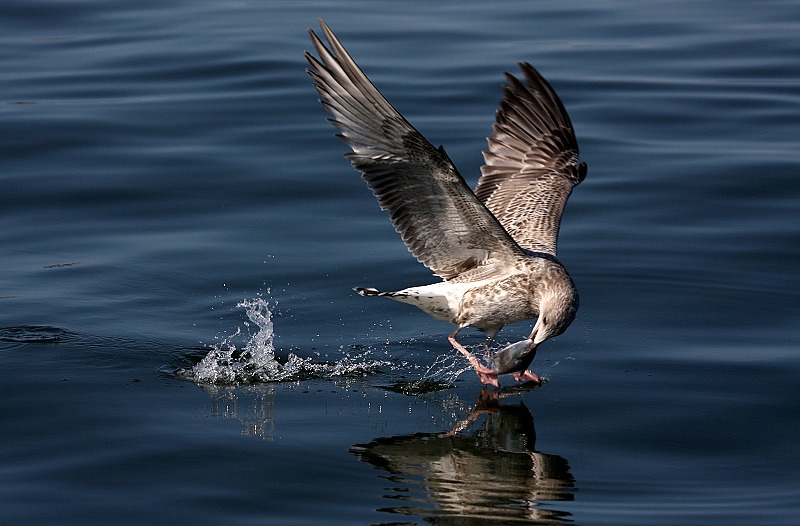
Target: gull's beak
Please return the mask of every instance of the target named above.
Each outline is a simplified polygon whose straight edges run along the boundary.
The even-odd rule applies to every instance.
[[[541,324],[542,316],[539,316],[535,325],[534,326],[529,338],[531,340],[534,342],[534,347],[540,343],[540,342],[536,340],[536,336],[540,328]]]

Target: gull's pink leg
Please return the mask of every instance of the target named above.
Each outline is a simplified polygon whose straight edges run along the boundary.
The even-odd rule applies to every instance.
[[[531,371],[527,370],[523,372],[512,373],[515,379],[520,382],[527,380],[531,381],[538,384],[542,383],[542,378]]]
[[[473,422],[479,418],[482,414],[489,413],[495,413],[499,404],[500,392],[483,388],[480,394],[476,406],[467,417],[458,423],[449,431],[444,434],[444,436],[453,436],[467,428]]]
[[[456,340],[456,336],[460,329],[458,327],[454,332],[449,335],[448,339],[455,349],[462,353],[473,367],[481,382],[499,387],[498,376],[496,372],[486,367],[471,353]]]

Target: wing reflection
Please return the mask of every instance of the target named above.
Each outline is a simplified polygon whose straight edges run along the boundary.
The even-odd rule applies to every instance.
[[[484,389],[471,413],[448,433],[424,433],[376,439],[367,444],[353,446],[350,450],[363,460],[389,473],[388,480],[393,482],[386,497],[402,503],[380,510],[405,515],[423,515],[426,521],[435,524],[482,524],[522,520],[534,520],[541,524],[558,524],[571,522],[569,513],[557,511],[543,501],[573,501],[574,480],[570,473],[567,459],[535,451],[536,436],[533,417],[524,404],[501,404],[500,399],[515,393],[501,393]]]

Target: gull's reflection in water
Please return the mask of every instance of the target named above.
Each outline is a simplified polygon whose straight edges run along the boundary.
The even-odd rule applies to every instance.
[[[483,389],[472,412],[449,431],[444,433],[421,433],[376,439],[367,444],[353,446],[350,450],[363,460],[389,473],[388,479],[392,484],[386,497],[398,502],[395,506],[380,508],[384,512],[422,516],[427,523],[458,525],[524,522],[543,524],[560,524],[572,522],[570,514],[553,508],[552,501],[573,500],[574,480],[570,473],[568,462],[560,456],[535,451],[536,436],[533,417],[522,401],[513,404],[501,403],[501,399],[519,393]]]

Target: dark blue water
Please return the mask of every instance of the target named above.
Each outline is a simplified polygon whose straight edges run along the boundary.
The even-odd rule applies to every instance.
[[[355,2],[72,2],[13,0],[0,4],[0,522],[4,524],[486,524],[795,524],[800,510],[800,294],[797,280],[800,258],[800,8],[794,2]],[[580,290],[581,310],[568,332],[542,346],[533,368],[549,381],[536,391],[485,392],[445,340],[450,327],[404,305],[355,296],[351,286],[398,288],[432,281],[430,273],[410,256],[364,184],[348,165],[305,72],[306,28],[322,17],[384,93],[434,144],[442,144],[470,183],[476,182],[504,71],[529,60],[553,83],[572,117],[589,175],[569,199],[558,251]],[[504,328],[500,344],[528,335],[530,323]],[[206,356],[205,377],[187,374]],[[482,336],[470,332],[464,342],[478,346]]]

